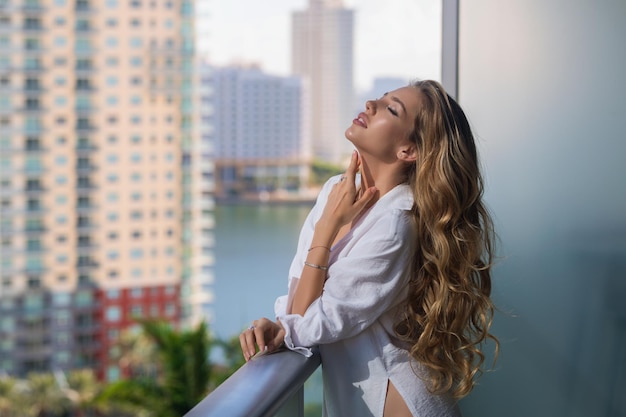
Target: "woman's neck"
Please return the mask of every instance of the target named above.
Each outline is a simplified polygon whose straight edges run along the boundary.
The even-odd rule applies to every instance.
[[[377,187],[378,193],[374,199],[378,199],[398,185],[404,182],[404,177],[397,165],[390,165],[372,164],[367,162],[366,158],[362,158],[360,167],[361,177],[361,190],[365,190],[371,187]]]

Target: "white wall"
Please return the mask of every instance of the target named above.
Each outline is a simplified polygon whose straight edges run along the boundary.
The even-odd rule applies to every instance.
[[[485,375],[476,391],[462,403],[466,416],[626,416],[626,204],[626,0],[461,0],[459,20],[459,101],[465,109],[479,142],[487,179],[487,199],[495,215],[500,236],[500,260],[495,272],[495,299],[501,309],[494,327],[503,344],[496,372]]]

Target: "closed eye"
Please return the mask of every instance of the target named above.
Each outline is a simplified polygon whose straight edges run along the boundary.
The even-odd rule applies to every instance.
[[[398,116],[398,112],[390,106],[387,106],[387,110],[393,115],[397,117]]]

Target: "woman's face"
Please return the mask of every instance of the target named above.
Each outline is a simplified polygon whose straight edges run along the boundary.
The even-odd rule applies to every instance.
[[[359,114],[345,132],[346,138],[352,142],[360,154],[371,156],[384,162],[394,162],[402,146],[410,143],[410,135],[414,128],[414,124],[420,104],[419,91],[412,87],[404,87],[388,93],[376,100],[368,100],[365,105],[365,111]]]

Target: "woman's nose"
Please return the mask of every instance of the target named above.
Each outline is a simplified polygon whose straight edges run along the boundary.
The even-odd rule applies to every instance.
[[[365,107],[366,111],[370,111],[375,112],[376,108],[376,104],[374,100],[367,100],[365,104]]]

